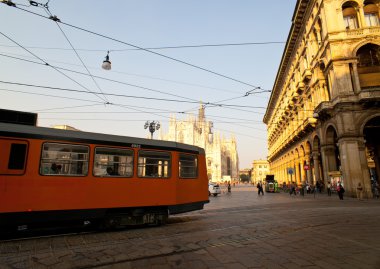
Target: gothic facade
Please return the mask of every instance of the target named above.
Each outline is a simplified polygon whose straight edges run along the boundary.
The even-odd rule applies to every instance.
[[[355,196],[356,187],[360,182],[364,187],[367,198],[372,196],[371,188],[379,181],[380,171],[380,90],[380,43],[379,0],[298,0],[293,15],[292,24],[264,119],[268,127],[268,158],[271,167],[271,171],[280,182],[294,181],[299,184],[303,182],[315,183],[320,180],[326,184],[330,181],[334,184],[343,183],[347,194]]]
[[[160,133],[159,139],[194,145],[204,148],[206,153],[207,167],[208,176],[209,180],[217,182],[222,181],[233,181],[239,179],[239,162],[236,139],[233,137],[229,139],[222,138],[219,132],[213,134],[213,123],[206,120],[204,107],[202,105],[197,116],[190,116],[185,120],[178,120],[173,117],[170,118],[169,125],[169,129],[167,134]]]

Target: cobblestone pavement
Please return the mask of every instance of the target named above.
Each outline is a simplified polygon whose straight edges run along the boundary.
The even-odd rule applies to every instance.
[[[210,198],[210,202],[204,210],[170,217],[169,224],[159,227],[128,229],[111,232],[66,235],[44,238],[33,238],[14,241],[0,241],[0,269],[9,268],[152,268],[182,268],[186,269],[219,268],[305,268],[309,269],[326,268],[380,268],[380,201],[375,199],[361,201],[347,197],[341,202],[336,195],[329,197],[324,194],[300,196],[290,196],[284,193],[268,194],[258,196],[255,188],[251,186],[238,186],[232,188],[232,194],[223,193],[219,196]]]

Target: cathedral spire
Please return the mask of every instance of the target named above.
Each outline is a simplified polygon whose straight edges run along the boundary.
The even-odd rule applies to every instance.
[[[204,122],[205,118],[205,105],[202,104],[202,102],[200,102],[200,107],[198,111],[198,119],[199,123],[200,123]]]

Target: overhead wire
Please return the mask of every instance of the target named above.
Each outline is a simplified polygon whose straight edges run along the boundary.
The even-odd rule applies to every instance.
[[[75,54],[82,64],[98,89],[103,95],[106,102],[108,102],[108,100],[106,96],[104,95],[102,90],[99,85],[96,81],[91,73],[76,50],[66,34],[60,26],[56,20],[55,22],[60,31],[63,35],[71,47]],[[48,3],[46,3],[44,7],[44,9],[51,17],[53,16],[50,11],[48,7]]]
[[[25,48],[20,44],[16,41],[11,38],[2,32],[0,30],[0,34],[12,42],[18,45],[18,46],[26,51],[44,63],[38,63],[52,68],[67,78],[88,91],[90,91],[90,90],[77,81],[55,67],[56,66],[51,65],[41,58],[29,50]],[[95,94],[96,96],[104,101],[101,97],[96,94]],[[33,61],[28,61],[31,62]],[[36,61],[35,63],[37,63]]]
[[[178,95],[165,92],[146,87],[133,84],[120,81],[103,77],[97,76],[93,76],[96,78],[115,83],[133,87],[162,94],[176,97],[197,102],[199,101],[194,99]],[[82,75],[88,76],[88,74],[74,70],[56,66],[53,66],[57,69]],[[4,56],[9,58],[13,58],[19,60],[41,65],[46,65],[35,61],[25,60],[21,58],[2,54],[0,52],[0,56]]]
[[[128,105],[110,103],[109,105],[117,106],[133,110],[138,112],[111,112],[116,114],[135,113],[147,113],[166,118],[170,119],[172,117],[162,115],[162,113],[166,113],[175,114],[175,113],[180,114],[180,112],[167,110],[157,109],[145,107],[141,107]],[[81,99],[69,97],[53,95],[51,94],[33,93],[22,91],[17,90],[1,89],[0,87],[0,91],[16,92],[20,93],[24,93],[34,95],[49,97],[61,98],[80,101],[95,102],[91,100],[85,99]],[[89,105],[73,106],[67,107],[63,107],[51,109],[39,110],[34,111],[44,114],[55,114],[58,112],[45,112],[48,110],[54,110],[61,109],[79,107],[94,106],[105,105],[98,101],[94,101],[98,103],[97,104]],[[233,122],[227,122],[215,121],[221,123],[227,123],[237,125],[241,123]],[[77,112],[61,112],[66,114],[71,113],[75,113],[80,114]],[[243,123],[249,123],[248,120],[242,119],[238,119],[246,122]],[[138,108],[149,109],[150,111],[143,110],[139,109],[135,109]],[[249,129],[253,127],[242,126]],[[84,113],[90,114],[92,113],[86,112],[81,112]],[[212,114],[209,118],[213,118]],[[157,111],[153,113],[152,110]],[[225,117],[218,117],[221,118],[227,118]],[[214,118],[218,118],[215,115]],[[97,112],[100,113],[105,113],[103,112]],[[194,114],[186,113],[192,115]],[[252,129],[257,129],[256,127]],[[162,112],[158,112],[158,110]]]
[[[217,75],[222,76],[226,78],[231,79],[238,82],[254,87],[256,86],[254,86],[243,82],[220,74],[191,64],[176,59],[168,56],[155,53],[143,48],[138,47],[128,43],[105,36],[88,30],[71,25],[64,23],[62,24],[64,24],[78,29],[84,31],[113,40],[117,41],[118,42],[123,43],[130,46],[136,47],[136,49],[143,50],[150,52],[169,59],[181,62],[182,63],[192,66]],[[246,96],[239,96],[241,97],[237,97],[223,100],[224,101],[232,100],[245,97]],[[223,106],[237,106],[235,105],[229,105],[223,104]],[[49,64],[44,61],[45,65],[49,65]],[[200,45],[203,46],[211,46],[209,45]],[[72,45],[72,47],[75,52],[75,49]],[[245,107],[251,107],[249,106],[242,106]],[[219,104],[215,106],[221,106]],[[29,12],[30,11],[24,10],[25,11]],[[55,22],[58,24],[57,20]],[[29,61],[35,63],[37,62]],[[68,39],[69,43],[71,42]],[[89,70],[86,67],[87,71]],[[257,87],[255,88],[259,88],[261,87]],[[31,12],[34,14],[36,13]],[[186,46],[183,46],[183,47],[187,47]],[[187,46],[188,47],[190,47],[191,46]],[[89,75],[91,75],[90,72]],[[40,14],[35,14],[38,15]],[[236,45],[238,44],[233,44]],[[218,101],[221,102],[223,101]]]
[[[238,93],[239,92],[230,90],[213,87],[208,86],[199,84],[191,83],[180,81],[172,80],[145,75],[118,71],[113,70],[109,70],[108,72],[113,73],[139,77],[145,78],[162,81],[178,84],[183,85],[192,86],[196,87],[209,89],[226,92],[238,94]],[[81,66],[81,65],[70,63],[60,61],[50,60],[48,61],[51,63],[53,62],[71,66]],[[11,57],[9,55],[24,57],[28,57],[28,56],[12,53],[8,53],[7,57]],[[3,56],[7,56],[4,54],[5,53],[0,51],[0,55]],[[91,69],[98,69],[98,67],[88,67]],[[26,58],[20,58],[14,57],[20,60]],[[258,97],[260,96],[255,96]]]
[[[56,23],[61,22],[59,19],[53,19]],[[75,50],[71,43],[66,36],[66,40],[67,39],[74,50],[75,52]],[[44,17],[43,15],[37,14],[33,12],[31,12],[31,13]],[[86,69],[91,77],[93,78],[91,74],[86,67]],[[95,33],[91,31],[90,31],[91,33],[99,35],[100,34]],[[255,89],[251,90],[251,92],[256,89],[261,87],[256,87]],[[145,49],[135,46],[139,49],[141,49],[145,50]],[[65,35],[61,28],[62,27],[59,27],[64,35]],[[241,97],[235,97],[237,98],[232,98],[234,99],[239,98],[243,98]],[[29,11],[22,9],[20,9],[28,12],[30,12]],[[77,27],[70,25],[71,26],[75,28],[77,28]],[[134,45],[126,43],[127,44],[133,46],[134,46]],[[221,106],[219,104],[215,106]],[[81,28],[80,28],[82,30],[86,30]],[[78,57],[80,56],[77,53]],[[225,105],[223,106],[227,106],[229,105]],[[50,11],[48,12],[51,14]],[[47,8],[46,8],[47,10],[49,9]],[[233,100],[232,99],[228,99],[231,100]],[[51,20],[51,15],[50,17]],[[87,29],[86,31],[88,31]],[[103,36],[102,34],[101,36]],[[123,43],[125,43],[124,41]],[[163,56],[165,56],[164,54]],[[244,97],[246,96],[242,96]]]
[[[184,100],[172,99],[168,99],[152,97],[141,96],[131,95],[122,94],[108,93],[103,93],[104,95],[118,97],[132,98],[149,100],[164,101],[170,102],[195,103],[199,103],[199,101]],[[55,90],[72,92],[81,93],[95,93],[81,90],[70,89],[66,88],[56,87],[47,86],[31,84],[15,82],[12,82],[0,80],[0,83],[14,85],[30,87],[49,89],[53,89]],[[266,109],[266,107],[254,106],[235,105],[227,104],[219,104],[216,106],[225,107],[236,107],[243,108],[262,109]],[[215,103],[207,102],[207,104],[209,104],[213,105]]]
[[[258,87],[248,83],[244,82],[240,80],[213,71],[178,59],[147,49],[138,46],[118,39],[102,34],[93,31],[77,26],[57,20],[56,22],[57,22],[72,28],[97,36],[122,44],[141,50],[161,57],[177,62],[181,63],[188,66],[216,75],[248,86],[255,88]],[[14,7],[25,12],[41,17],[47,19],[52,19],[50,18],[32,11],[21,8],[15,5]]]
[[[58,117],[60,118],[54,117],[39,117],[39,119],[48,120],[57,120],[76,121],[104,121],[108,122],[112,121],[119,122],[138,122],[145,121],[145,119],[125,119],[105,118],[74,118]],[[241,126],[242,127],[260,132],[266,132],[266,131],[261,129],[247,126],[241,125],[237,123],[229,122],[215,122],[220,124],[227,123],[233,125]],[[165,120],[159,120],[162,122],[169,122],[169,119]],[[181,122],[184,122],[191,123],[191,121],[182,120]],[[230,132],[232,131],[227,131]]]
[[[80,108],[87,107],[100,106],[104,104],[92,104],[94,105],[90,105],[70,106],[60,107],[52,108],[40,109],[32,111],[32,112],[45,113],[52,113],[51,110],[64,109]],[[64,113],[76,113],[74,112],[61,112]],[[55,113],[60,113],[58,112],[52,112]],[[46,112],[46,111],[50,111],[51,112]]]
[[[281,41],[267,41],[265,42],[254,42],[234,43],[230,43],[210,44],[188,45],[171,46],[155,47],[146,47],[142,49],[145,49],[152,50],[173,49],[192,48],[215,47],[235,46],[258,45],[280,44],[284,44],[287,42]],[[71,50],[70,48],[48,47],[32,46],[28,46],[26,47],[32,49],[55,50]],[[97,52],[101,52],[105,50],[103,49],[90,49],[76,48],[77,51]],[[132,48],[134,49],[111,49],[108,51],[113,52],[127,51],[134,50],[142,50],[140,49]],[[0,44],[0,47],[16,47],[14,46],[4,45]]]

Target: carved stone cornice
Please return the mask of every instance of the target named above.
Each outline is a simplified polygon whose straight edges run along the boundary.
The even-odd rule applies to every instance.
[[[306,26],[303,23],[306,12],[309,5],[313,2],[309,0],[298,0],[296,6],[292,19],[292,25],[288,37],[281,61],[280,66],[277,73],[274,86],[269,100],[267,109],[263,119],[264,123],[268,123],[269,120],[272,116],[282,89],[283,85],[285,81],[285,75],[287,71],[288,67],[289,61],[297,44],[302,28]]]

